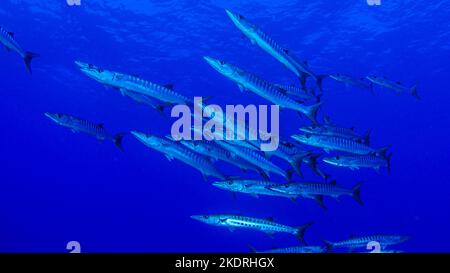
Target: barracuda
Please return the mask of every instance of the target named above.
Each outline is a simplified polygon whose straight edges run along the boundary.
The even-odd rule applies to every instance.
[[[244,229],[258,230],[267,234],[272,237],[276,233],[289,233],[295,235],[300,241],[300,242],[304,243],[304,234],[307,228],[313,224],[311,223],[306,224],[299,227],[293,227],[284,225],[274,222],[271,218],[267,219],[254,218],[250,217],[243,216],[231,215],[220,214],[218,215],[195,215],[191,216],[191,218],[209,225],[227,227],[232,231],[237,228]]]
[[[350,128],[340,127],[332,124],[329,119],[325,119],[324,124],[301,127],[299,130],[305,133],[317,135],[328,136],[332,136],[350,139],[359,142],[364,143],[368,145],[370,142],[370,136],[371,130],[368,130],[364,135],[360,135],[355,132],[354,128]]]
[[[299,197],[297,195],[293,195],[287,194],[282,193],[271,190],[270,188],[281,184],[269,181],[251,180],[228,180],[215,182],[212,185],[220,189],[229,191],[233,193],[245,193],[257,198],[261,195],[280,197],[288,198],[294,200]]]
[[[302,101],[310,101],[314,100],[318,102],[320,101],[321,95],[317,96],[313,96],[312,91],[310,95],[305,88],[301,88],[294,85],[283,85],[275,84],[276,87],[280,89],[283,93],[289,96],[294,97]]]
[[[103,124],[98,124],[72,116],[64,114],[56,113],[45,113],[44,115],[59,125],[69,128],[75,133],[80,132],[88,134],[94,136],[101,141],[106,140],[110,140],[121,150],[123,150],[122,144],[122,140],[124,136],[122,133],[114,135],[111,134],[105,129]]]
[[[346,167],[352,170],[358,170],[361,168],[370,168],[375,170],[379,172],[381,167],[387,167],[389,174],[391,170],[391,165],[390,161],[393,153],[389,153],[386,158],[373,155],[354,155],[356,156],[348,155],[350,156],[344,155],[339,155],[331,157],[323,158],[323,161],[331,165],[339,167]]]
[[[200,171],[206,181],[208,176],[212,176],[224,180],[228,178],[218,171],[209,159],[200,155],[185,147],[178,143],[177,143],[170,139],[165,139],[135,131],[132,131],[131,134],[148,147],[164,154],[166,158],[170,161],[177,159],[194,168]]]
[[[258,166],[265,172],[267,177],[269,177],[269,173],[277,174],[283,177],[287,180],[290,180],[291,174],[283,170],[268,160],[261,154],[253,150],[244,147],[236,146],[224,141],[215,142],[226,150],[230,151],[233,157],[238,157],[248,162],[253,165]]]
[[[323,253],[327,251],[326,247],[320,246],[298,246],[283,248],[275,248],[270,250],[264,251],[258,251],[252,247],[250,246],[251,251],[255,253]]]
[[[305,115],[314,123],[316,123],[316,115],[321,103],[307,106],[297,102],[286,95],[276,87],[270,83],[254,75],[246,72],[241,69],[234,66],[223,61],[217,60],[210,57],[204,57],[205,60],[216,70],[223,75],[237,83],[241,90],[249,90],[271,102],[283,108],[291,109],[299,112]]]
[[[22,48],[14,38],[14,34],[11,32],[0,26],[0,42],[7,50],[8,51],[13,51],[20,55],[22,58],[26,66],[27,70],[31,73],[31,63],[32,59],[38,57],[39,55],[34,53],[23,50]]]
[[[385,147],[378,149],[373,148],[357,141],[345,138],[332,136],[314,135],[293,135],[292,138],[301,143],[314,147],[321,148],[328,153],[332,150],[345,152],[353,154],[358,154],[362,155],[371,154],[375,154],[384,157],[386,156],[386,153],[389,147]]]
[[[408,93],[417,99],[421,99],[420,98],[417,92],[417,88],[418,87],[414,86],[410,88],[404,86],[399,82],[392,81],[388,79],[382,77],[374,76],[367,76],[366,78],[373,83],[386,88],[391,89],[399,93]]]
[[[252,43],[257,45],[284,65],[288,69],[294,73],[300,80],[302,86],[305,86],[306,77],[311,76],[315,81],[320,90],[322,90],[322,81],[325,75],[315,75],[309,67],[306,61],[301,62],[296,59],[290,51],[282,47],[260,29],[260,28],[246,20],[242,15],[226,10],[226,13],[235,25]]]
[[[399,244],[407,241],[410,237],[399,235],[370,235],[372,236],[355,237],[351,237],[350,239],[337,242],[324,241],[326,245],[329,250],[337,248],[348,248],[352,249],[357,248],[365,248],[369,242],[375,241],[379,243],[382,249],[388,246]]]
[[[338,200],[343,195],[351,196],[355,201],[361,205],[363,204],[360,195],[360,188],[363,183],[359,183],[351,189],[344,188],[339,186],[334,181],[329,183],[305,182],[294,182],[276,186],[271,188],[271,190],[286,194],[297,195],[307,198],[312,198],[314,199],[318,196],[328,196]]]
[[[337,73],[338,74],[330,74],[329,77],[335,80],[343,83],[347,85],[351,85],[362,89],[366,89],[372,92],[373,90],[373,84],[371,83],[366,82],[364,78],[356,78],[349,76]]]
[[[139,77],[102,69],[91,64],[75,61],[75,63],[79,66],[81,71],[89,77],[106,86],[109,86],[119,90],[125,96],[127,91],[131,91],[140,94],[156,99],[168,105],[183,104],[193,105],[193,101],[173,91],[171,85],[162,86],[143,79]]]

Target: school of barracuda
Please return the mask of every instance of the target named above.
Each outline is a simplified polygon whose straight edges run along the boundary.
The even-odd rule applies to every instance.
[[[294,201],[300,198],[313,200],[321,207],[325,209],[324,197],[338,199],[344,195],[352,198],[362,206],[361,191],[362,182],[356,181],[352,188],[339,185],[319,168],[320,162],[336,167],[354,170],[368,168],[379,172],[384,168],[390,174],[392,153],[388,151],[390,147],[372,147],[370,139],[370,130],[363,134],[353,128],[336,125],[326,116],[320,122],[316,115],[321,106],[322,84],[324,79],[329,78],[349,86],[374,92],[374,85],[401,93],[408,93],[419,100],[416,86],[409,88],[397,82],[378,76],[356,77],[340,74],[319,74],[313,71],[306,61],[302,61],[289,50],[280,45],[258,27],[239,14],[226,9],[226,14],[245,37],[279,62],[299,79],[299,85],[289,84],[271,83],[263,79],[260,75],[254,74],[216,57],[205,56],[204,60],[215,70],[231,81],[235,82],[241,91],[249,91],[282,108],[298,112],[310,120],[312,124],[299,128],[299,133],[281,141],[277,150],[269,152],[260,152],[258,144],[251,141],[175,140],[171,137],[151,135],[143,132],[133,131],[126,133],[113,134],[106,130],[103,124],[93,122],[67,114],[59,113],[45,113],[45,116],[57,124],[70,129],[74,133],[81,132],[92,135],[100,140],[110,140],[122,151],[122,140],[125,135],[131,135],[147,147],[163,154],[170,161],[176,159],[198,170],[206,181],[210,176],[219,179],[212,182],[212,187],[229,192],[234,196],[238,193],[250,195],[254,197],[267,196],[274,198],[287,198]],[[407,236],[391,234],[377,234],[356,236],[336,242],[323,241],[323,245],[311,246],[307,245],[304,238],[305,232],[313,223],[310,218],[297,227],[288,226],[276,222],[271,218],[263,219],[240,215],[223,214],[211,215],[192,215],[193,219],[212,226],[225,227],[232,231],[236,229],[243,229],[260,231],[272,237],[276,233],[286,233],[294,235],[299,241],[299,245],[263,251],[258,251],[251,247],[252,251],[266,253],[316,253],[331,252],[337,249],[352,251],[365,248],[371,242],[378,242],[383,252],[395,252],[399,250],[385,248],[407,241]],[[172,84],[160,85],[139,77],[101,68],[95,65],[76,60],[75,63],[82,73],[101,84],[116,90],[123,95],[137,102],[148,106],[163,114],[166,108],[179,104],[194,106],[195,102],[174,90]],[[8,51],[17,53],[23,60],[27,69],[31,74],[31,60],[40,55],[23,50],[10,31],[0,26],[0,42]],[[219,160],[235,166],[244,171],[253,171],[261,176],[261,180],[250,180],[240,177],[222,173],[215,164]],[[304,162],[317,176],[314,180],[304,180],[301,166]],[[283,169],[272,162],[271,156],[279,158],[289,164],[290,169]],[[273,173],[287,183],[277,182],[269,176]],[[308,79],[312,79],[314,87],[308,86]],[[294,181],[293,174],[298,176],[299,181]]]

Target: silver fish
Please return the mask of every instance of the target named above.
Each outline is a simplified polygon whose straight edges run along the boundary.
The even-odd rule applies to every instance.
[[[20,55],[24,62],[29,73],[30,72],[31,74],[31,62],[33,58],[39,57],[39,55],[35,53],[29,52],[22,49],[22,48],[14,38],[14,34],[11,32],[0,26],[0,43],[9,51],[13,51]]]

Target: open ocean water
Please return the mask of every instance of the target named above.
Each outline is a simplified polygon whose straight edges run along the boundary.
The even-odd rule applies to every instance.
[[[394,234],[409,236],[408,241],[393,248],[407,252],[450,252],[449,116],[450,26],[450,1],[399,0],[393,1],[381,0],[381,6],[369,6],[366,1],[291,0],[227,1],[82,0],[79,6],[69,6],[65,0],[2,0],[0,4],[0,25],[13,33],[22,48],[40,54],[32,63],[33,75],[28,73],[18,54],[0,49],[0,252],[65,252],[68,241],[79,241],[82,252],[249,252],[248,244],[259,250],[299,245],[294,236],[278,233],[273,239],[258,231],[235,230],[205,225],[189,217],[194,214],[235,214],[262,218],[273,217],[277,222],[293,226],[315,222],[304,236],[309,245],[321,245],[323,240],[336,241],[347,239],[349,235]],[[133,74],[159,84],[173,84],[176,91],[190,98],[197,96],[211,97],[210,102],[218,104],[269,104],[266,100],[250,92],[240,92],[236,84],[216,72],[202,58],[207,55],[228,61],[273,83],[299,84],[299,80],[276,60],[244,37],[227,16],[225,8],[240,13],[321,74],[342,73],[360,77],[375,74],[399,81],[406,86],[417,85],[420,100],[379,87],[374,87],[374,92],[346,86],[329,78],[324,79],[320,121],[325,114],[334,122],[361,132],[371,129],[371,145],[375,147],[392,146],[392,172],[367,170],[352,171],[320,163],[321,168],[346,188],[363,181],[361,197],[365,205],[360,206],[349,196],[338,201],[325,197],[326,211],[311,200],[300,200],[295,204],[288,199],[240,194],[233,198],[229,193],[211,186],[212,177],[205,183],[200,172],[179,161],[169,161],[160,153],[149,149],[129,134],[123,139],[123,153],[109,141],[100,142],[90,135],[73,133],[45,117],[44,112],[61,112],[103,124],[113,133],[136,130],[161,136],[169,135],[173,121],[168,110],[165,118],[153,109],[135,102],[83,75],[73,61],[78,60],[116,71]],[[310,122],[290,109],[280,112],[281,135],[288,138]],[[259,179],[253,171],[246,174],[224,163],[217,163],[223,173]],[[322,182],[306,166],[302,166],[307,181]],[[285,169],[289,167],[283,160],[272,160]],[[273,181],[283,183],[282,178],[272,174]]]

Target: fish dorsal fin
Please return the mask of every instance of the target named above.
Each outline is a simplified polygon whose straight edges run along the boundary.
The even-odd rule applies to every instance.
[[[330,185],[334,185],[334,187],[337,183],[336,180],[334,180],[329,183]]]
[[[353,127],[348,128],[353,131],[356,129]]]
[[[14,33],[12,32],[8,32],[9,35],[14,38]]]
[[[137,74],[133,74],[131,75],[137,78],[139,78],[141,77]]]
[[[397,84],[401,85],[401,82],[400,81],[396,81]]]
[[[287,49],[283,49],[283,52],[287,54],[289,54],[289,50]]]
[[[308,66],[308,61],[304,60],[306,61],[303,61],[304,65]]]
[[[168,89],[173,90],[173,84],[169,83],[167,84],[165,84],[164,87]]]
[[[98,126],[96,127],[100,128],[104,128],[104,124],[102,123],[100,123],[96,125]]]
[[[349,237],[349,239],[352,239],[356,237],[354,234],[350,234]]]
[[[265,219],[268,221],[274,222],[272,221],[274,221],[273,217],[269,217]]]

